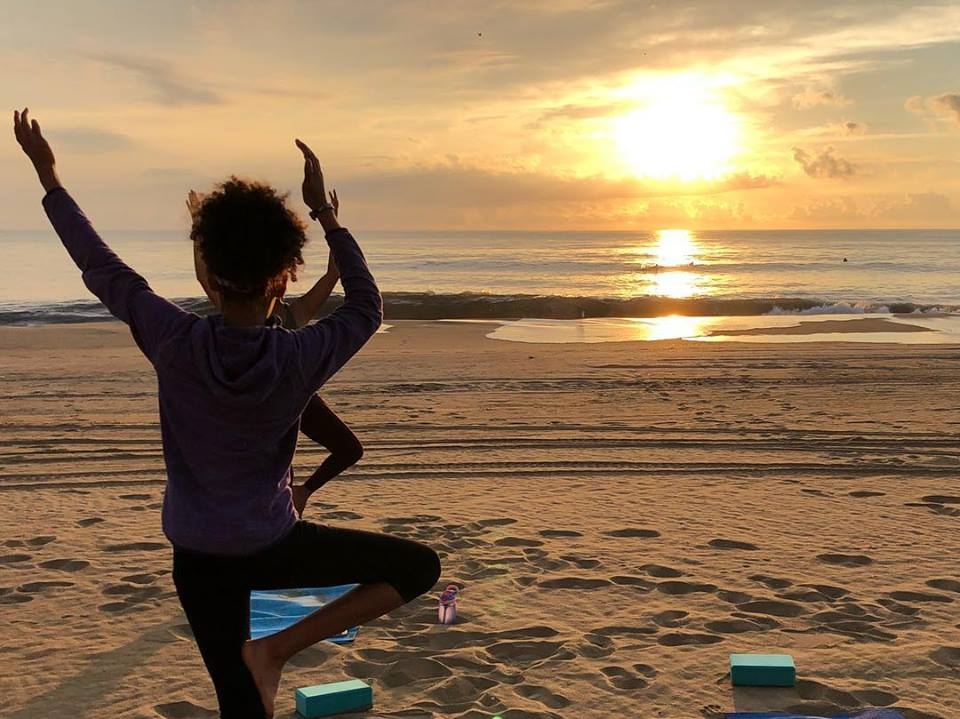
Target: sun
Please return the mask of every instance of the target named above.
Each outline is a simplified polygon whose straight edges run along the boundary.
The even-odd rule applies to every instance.
[[[700,76],[676,76],[649,83],[636,90],[635,97],[643,105],[637,110],[613,119],[612,133],[619,159],[633,174],[664,180],[670,179],[689,181],[716,178],[732,171],[731,160],[740,150],[742,130],[739,118],[726,107],[716,88],[708,79]]]

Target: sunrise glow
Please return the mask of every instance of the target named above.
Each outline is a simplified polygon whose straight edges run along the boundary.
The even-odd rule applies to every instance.
[[[613,119],[613,134],[617,152],[623,164],[637,176],[685,181],[713,179],[734,171],[732,160],[741,149],[743,131],[740,120],[726,106],[710,79],[700,76],[678,75],[649,82],[637,91],[642,103],[640,109]]]

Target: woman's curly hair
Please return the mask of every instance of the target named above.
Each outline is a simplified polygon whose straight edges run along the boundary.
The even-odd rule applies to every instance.
[[[199,245],[200,251],[212,279],[219,282],[219,291],[226,296],[242,299],[274,294],[287,273],[295,282],[297,267],[303,264],[302,249],[307,241],[306,225],[285,203],[288,193],[279,196],[275,189],[263,183],[244,180],[232,175],[229,179],[219,184],[205,197],[194,215],[190,238]]]

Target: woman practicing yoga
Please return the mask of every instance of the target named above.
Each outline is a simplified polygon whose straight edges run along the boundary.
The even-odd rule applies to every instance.
[[[315,442],[326,448],[330,454],[304,483],[298,485],[294,483],[291,469],[291,487],[294,505],[298,516],[302,516],[306,504],[310,496],[330,480],[358,462],[363,456],[363,447],[356,435],[319,396],[314,395],[301,415],[300,431]],[[330,252],[326,272],[305,295],[287,302],[284,298],[277,298],[273,311],[273,317],[288,329],[298,329],[313,319],[329,296],[339,279],[339,271]],[[205,293],[217,309],[221,308],[220,293],[212,287],[201,249],[199,232],[196,228],[202,205],[202,196],[193,190],[188,193],[187,205],[193,224],[191,235],[196,276]],[[334,215],[338,216],[339,200],[335,190],[329,193]]]
[[[381,297],[356,241],[339,223],[326,197],[319,161],[306,144],[296,141],[304,157],[303,198],[323,227],[344,288],[345,303],[325,319],[291,332],[267,321],[302,259],[306,227],[270,186],[232,178],[219,185],[202,203],[194,228],[213,289],[220,293],[221,314],[204,317],[186,312],[153,292],[145,280],[111,252],[56,176],[54,154],[27,109],[13,115],[16,139],[32,162],[46,192],[42,206],[89,289],[112,314],[129,325],[135,341],[157,373],[161,432],[167,479],[162,512],[163,530],[173,546],[173,581],[216,691],[222,719],[272,717],[282,668],[293,655],[316,642],[391,611],[434,587],[441,571],[437,553],[422,544],[400,538],[298,520],[290,485],[290,468],[303,411],[320,386],[349,360],[375,332],[382,320]],[[333,585],[357,582],[360,586],[280,633],[249,641],[249,590]]]

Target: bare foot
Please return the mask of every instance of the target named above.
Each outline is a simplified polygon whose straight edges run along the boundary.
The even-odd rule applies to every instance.
[[[275,699],[279,686],[282,668],[282,664],[278,663],[269,653],[264,639],[258,640],[248,640],[243,646],[241,651],[243,660],[252,675],[258,690],[268,719],[273,719]]]

